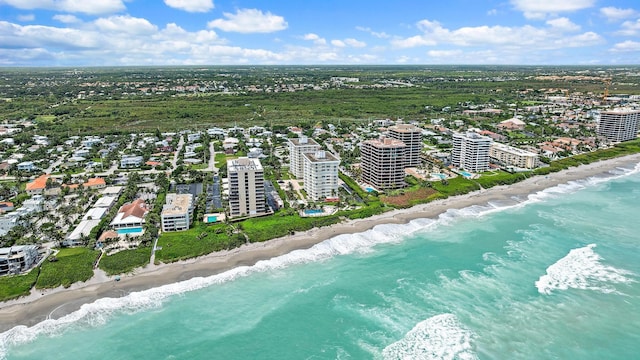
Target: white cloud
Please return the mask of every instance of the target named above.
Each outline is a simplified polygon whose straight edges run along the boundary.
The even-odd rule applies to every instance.
[[[81,21],[80,19],[73,15],[67,14],[59,14],[53,16],[53,19],[66,24],[77,23]]]
[[[564,17],[561,17],[546,21],[546,24],[550,26],[559,30],[571,32],[579,31],[580,30],[580,26],[572,22],[568,18]]]
[[[316,34],[312,33],[307,33],[309,34],[306,34],[302,37],[304,40],[311,41],[318,45],[325,45],[326,43],[326,39],[323,38]]]
[[[532,19],[544,19],[550,14],[556,14],[566,12],[572,12],[592,7],[595,3],[595,0],[509,0],[514,7],[514,8],[524,13],[524,17]]]
[[[637,15],[639,13],[633,9],[622,9],[614,7],[605,7],[600,9],[600,14],[606,17],[608,21],[616,21],[632,17]]]
[[[567,19],[562,18],[550,20],[551,28],[540,28],[529,25],[518,27],[490,26],[464,27],[452,30],[445,28],[439,22],[424,20],[418,22],[417,27],[424,33],[403,39],[401,38],[392,40],[392,45],[398,48],[406,48],[422,46],[433,46],[439,44],[446,44],[467,47],[498,46],[521,49],[525,51],[533,47],[540,49],[557,49],[563,46],[590,46],[601,42],[602,38],[593,32],[589,32],[574,36],[568,36],[566,32],[579,30],[578,27]],[[576,44],[572,44],[568,41],[579,39],[586,41]]]
[[[5,4],[20,9],[25,9],[29,10],[34,9],[42,9],[75,13],[84,13],[92,15],[98,15],[119,12],[125,10],[126,8],[122,0],[93,0],[89,1],[85,0],[0,0],[0,5]]]
[[[350,47],[359,48],[366,47],[366,43],[352,38],[348,38],[343,40],[336,39],[331,41],[331,44],[337,47],[343,48],[346,47]]]
[[[287,28],[288,24],[282,16],[275,15],[269,12],[265,13],[257,9],[238,9],[236,14],[226,13],[223,14],[226,19],[216,19],[208,23],[208,28],[218,28],[227,32],[252,33],[268,33],[283,30]]]
[[[639,34],[640,34],[640,19],[639,19],[635,21],[625,21],[621,26],[621,30],[617,32],[618,35],[631,36],[635,36]]]
[[[615,52],[633,52],[640,51],[640,42],[633,41],[629,40],[623,42],[615,44],[610,50],[610,51]]]
[[[360,48],[362,47],[366,47],[366,43],[355,39],[353,38],[348,38],[344,40],[344,43],[352,47]]]
[[[207,12],[213,9],[214,5],[212,0],[164,0],[164,2],[167,6],[189,12]]]
[[[35,15],[33,14],[25,14],[21,15],[19,15],[18,14],[17,19],[22,22],[27,22],[34,21],[35,19]]]
[[[439,58],[448,58],[457,57],[463,54],[463,51],[459,50],[431,50],[427,52],[428,57]]]
[[[83,31],[75,29],[50,27],[49,26],[33,25],[22,26],[4,21],[0,21],[0,42],[4,48],[46,48],[50,47],[67,49],[80,48],[96,48],[100,43],[99,38],[95,33]]]
[[[139,34],[152,34],[158,31],[157,27],[145,19],[132,17],[127,15],[128,16],[113,16],[106,18],[97,19],[94,23],[98,28],[100,30],[104,32],[125,33],[134,35]]]
[[[498,10],[496,9],[492,9],[488,11],[487,10],[487,15],[492,16],[494,16],[498,14]]]
[[[424,36],[420,35],[416,35],[408,38],[402,39],[395,39],[391,41],[393,46],[399,48],[410,48],[422,46],[432,46],[437,44],[437,42]]]
[[[370,28],[369,27],[365,27],[357,26],[356,29],[360,31],[366,32],[373,36],[377,38],[389,38],[392,37],[388,34],[384,32],[378,32],[374,31]]]

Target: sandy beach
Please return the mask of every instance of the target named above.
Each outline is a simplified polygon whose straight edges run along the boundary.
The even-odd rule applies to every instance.
[[[160,266],[150,265],[131,274],[123,275],[119,282],[99,271],[87,282],[74,284],[69,289],[59,288],[48,290],[32,290],[31,295],[0,304],[0,333],[18,325],[31,326],[48,318],[58,318],[78,309],[84,304],[92,302],[100,298],[124,296],[132,292],[140,291],[193,278],[214,275],[241,265],[252,265],[259,261],[285,254],[297,249],[305,249],[337,235],[363,232],[379,224],[398,223],[406,223],[417,218],[436,218],[449,209],[460,209],[475,205],[483,205],[493,201],[510,200],[515,196],[525,198],[530,194],[561,184],[598,175],[623,166],[627,167],[640,163],[640,153],[581,166],[545,176],[537,176],[509,186],[500,186],[405,209],[392,211],[365,219],[346,222],[260,243],[251,244],[229,251],[218,252],[198,258]]]

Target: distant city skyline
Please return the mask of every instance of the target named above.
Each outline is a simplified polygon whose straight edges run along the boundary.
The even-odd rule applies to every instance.
[[[444,2],[412,0],[384,1],[369,0],[275,1],[240,0],[0,0],[0,66],[115,66],[138,65],[246,65],[419,64],[445,64],[604,65],[635,65],[640,63],[640,3],[635,0],[456,0]]]

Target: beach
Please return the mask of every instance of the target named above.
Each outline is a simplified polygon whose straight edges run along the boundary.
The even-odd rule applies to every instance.
[[[512,185],[496,187],[420,205],[407,209],[396,210],[364,219],[346,222],[260,243],[249,244],[233,250],[214,253],[198,258],[160,266],[149,265],[145,268],[136,270],[133,274],[123,275],[119,282],[99,271],[87,282],[74,284],[69,289],[60,288],[49,290],[33,290],[29,296],[0,304],[0,333],[18,325],[30,326],[49,318],[59,318],[78,309],[84,304],[92,302],[100,298],[120,297],[130,293],[194,278],[214,275],[239,266],[252,265],[259,261],[285,254],[297,249],[307,249],[318,243],[338,235],[363,232],[379,224],[404,223],[421,218],[435,218],[450,209],[460,209],[475,205],[483,205],[493,201],[512,201],[513,197],[524,198],[529,195],[557,185],[602,174],[619,167],[640,163],[640,154],[627,156],[594,163],[543,176],[537,176]]]

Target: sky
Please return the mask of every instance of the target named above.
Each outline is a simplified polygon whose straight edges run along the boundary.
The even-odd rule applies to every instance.
[[[0,0],[0,66],[98,66],[153,65],[250,65],[417,64],[606,65],[635,65],[640,63],[640,0],[634,0],[280,0]]]

